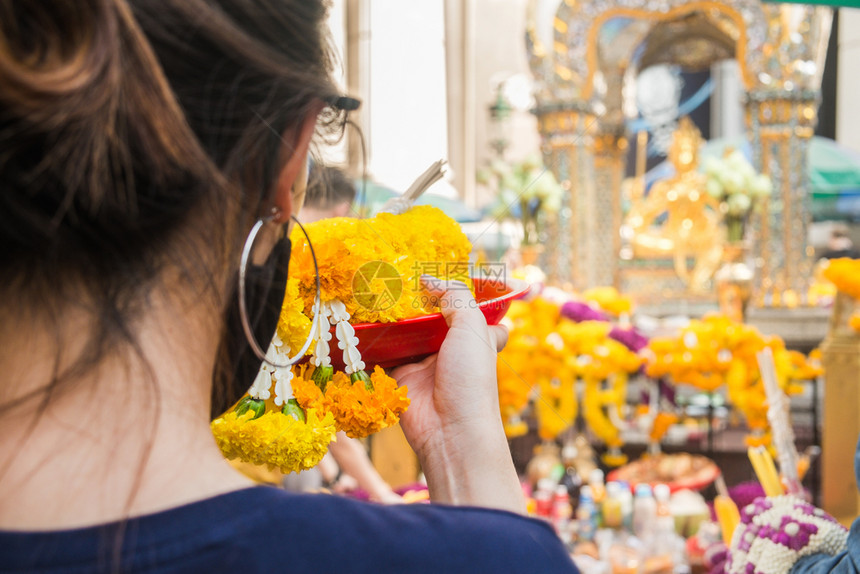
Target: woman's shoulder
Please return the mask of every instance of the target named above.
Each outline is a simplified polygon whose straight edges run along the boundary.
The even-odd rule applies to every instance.
[[[292,517],[304,517],[279,525],[312,547],[327,547],[331,551],[325,556],[307,554],[307,567],[326,565],[336,571],[342,557],[348,556],[350,571],[361,571],[365,566],[368,571],[427,572],[469,572],[482,571],[505,572],[575,572],[567,552],[549,524],[506,511],[471,507],[458,507],[429,504],[401,505],[383,505],[334,496],[268,493]],[[283,523],[283,516],[270,518]]]
[[[242,572],[270,571],[357,572],[576,572],[567,552],[548,524],[508,512],[490,509],[442,506],[429,504],[385,506],[332,495],[291,493],[276,488],[258,487],[238,491],[129,521],[124,528],[122,570],[138,572],[190,572],[213,567],[222,572],[238,567]],[[28,565],[62,570],[63,565],[104,562],[106,527],[37,534],[0,533],[0,555],[12,556],[23,550],[33,559]],[[0,558],[0,571],[23,564],[4,564]],[[50,563],[43,563],[44,556],[51,556]]]

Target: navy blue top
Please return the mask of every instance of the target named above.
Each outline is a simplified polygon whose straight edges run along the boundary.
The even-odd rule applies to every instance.
[[[501,510],[421,504],[384,506],[331,495],[291,493],[267,486],[242,490],[126,521],[121,546],[117,544],[122,523],[78,529],[40,533],[0,531],[0,572],[26,572],[79,573],[120,571],[124,573],[235,572],[359,573],[363,572],[444,573],[514,572],[555,573],[577,572],[565,548],[548,523]],[[114,569],[117,550],[121,561],[120,569]]]

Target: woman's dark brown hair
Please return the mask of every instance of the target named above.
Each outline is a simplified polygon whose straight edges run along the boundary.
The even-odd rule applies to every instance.
[[[95,366],[115,345],[136,345],[132,323],[146,309],[146,293],[167,265],[178,270],[182,279],[222,304],[230,296],[239,249],[251,222],[261,215],[285,154],[283,135],[337,93],[329,74],[331,65],[324,28],[325,4],[315,0],[0,0],[0,319],[11,314],[39,315],[40,320],[59,321],[59,309],[73,304],[98,318],[83,353],[45,384],[42,399]],[[32,397],[0,397],[0,412]],[[327,112],[320,125],[335,128],[335,112]]]

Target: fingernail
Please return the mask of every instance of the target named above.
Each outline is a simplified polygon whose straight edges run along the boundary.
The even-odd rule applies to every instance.
[[[436,277],[431,275],[425,274],[421,274],[420,279],[421,283],[428,286],[438,286],[444,281]]]

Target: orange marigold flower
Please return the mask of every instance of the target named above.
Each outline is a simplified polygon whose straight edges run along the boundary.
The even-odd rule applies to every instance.
[[[824,277],[830,281],[836,286],[837,290],[846,294],[856,299],[860,299],[860,260],[856,260],[848,258],[831,259],[823,273]]]
[[[311,372],[307,363],[295,370],[295,376],[291,382],[293,393],[297,401],[301,407],[306,409],[313,408],[326,411],[327,403],[325,397],[319,388],[310,377]]]
[[[352,382],[348,376],[342,372],[336,372],[326,386],[324,395],[310,378],[309,369],[303,369],[293,382],[293,390],[297,400],[303,408],[315,408],[333,414],[337,428],[353,438],[362,438],[398,423],[401,414],[406,410],[410,402],[406,387],[398,387],[396,381],[387,375],[382,368],[377,366],[370,376],[371,384],[367,386],[364,381]]]
[[[849,322],[850,327],[856,331],[860,333],[860,314],[856,313],[850,317]]]

